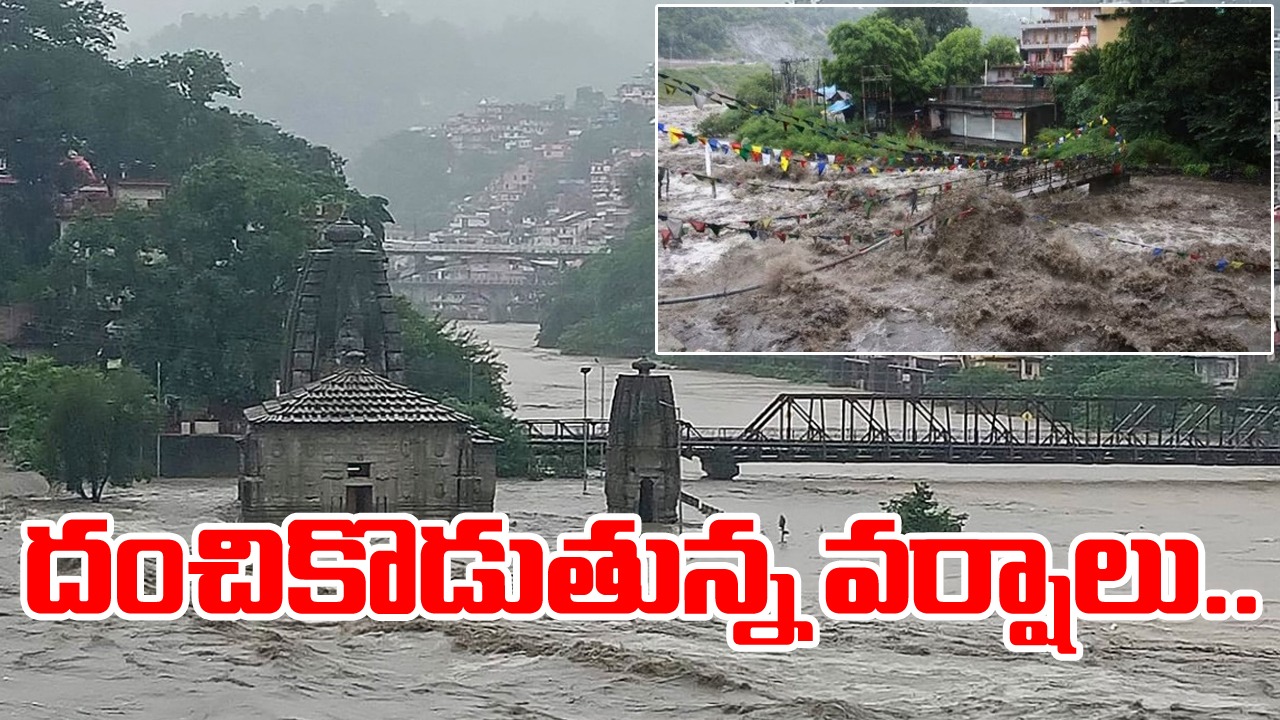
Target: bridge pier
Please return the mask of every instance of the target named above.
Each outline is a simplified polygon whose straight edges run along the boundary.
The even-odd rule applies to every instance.
[[[644,522],[677,523],[681,491],[679,426],[670,376],[655,376],[650,373],[657,366],[646,358],[632,363],[638,374],[618,376],[610,414],[606,458],[605,489],[608,513],[637,513]]]
[[[1130,181],[1130,175],[1126,172],[1121,171],[1098,177],[1089,182],[1088,189],[1089,194],[1103,193],[1121,186],[1129,185]]]
[[[696,456],[700,461],[705,477],[710,480],[721,480],[726,481],[735,479],[740,472],[740,466],[730,451],[726,449],[716,449],[705,451]]]

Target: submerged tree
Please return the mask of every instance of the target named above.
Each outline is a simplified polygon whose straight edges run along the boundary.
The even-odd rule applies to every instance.
[[[127,485],[137,478],[150,476],[153,469],[149,449],[159,429],[159,412],[147,380],[133,370],[116,370],[104,375],[85,369],[76,369],[67,373],[55,389],[46,426],[43,469],[49,481],[63,484],[67,489],[95,502],[100,502],[107,484]]]
[[[969,516],[963,513],[957,514],[950,508],[940,507],[927,483],[917,481],[911,491],[880,504],[884,512],[898,514],[902,520],[902,533],[957,532],[962,530]]]

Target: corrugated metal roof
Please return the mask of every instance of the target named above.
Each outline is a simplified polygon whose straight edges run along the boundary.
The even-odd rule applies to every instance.
[[[473,419],[419,392],[393,382],[364,366],[344,369],[244,411],[249,423],[460,423],[473,427]]]

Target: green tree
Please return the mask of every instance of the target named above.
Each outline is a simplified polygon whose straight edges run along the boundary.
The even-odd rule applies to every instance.
[[[920,99],[925,95],[915,76],[922,57],[919,40],[911,31],[897,24],[890,18],[877,14],[862,19],[855,23],[846,21],[838,24],[828,33],[828,44],[835,58],[823,61],[823,73],[827,81],[848,88],[861,88],[864,74],[873,73],[872,67],[887,69],[891,78],[891,87],[895,98],[903,100]]]
[[[46,358],[20,363],[0,359],[0,424],[7,425],[4,450],[15,463],[39,470],[52,485],[61,485],[87,499],[99,502],[108,483],[124,486],[136,478],[148,477],[153,468],[150,451],[159,428],[160,414],[154,398],[154,390],[147,379],[127,368],[102,372],[90,368],[59,365]]]
[[[653,345],[653,323],[654,281],[652,273],[638,272],[637,268],[652,267],[655,240],[653,220],[649,217],[635,221],[623,238],[615,242],[608,253],[590,257],[577,269],[564,273],[556,287],[549,293],[541,314],[538,347],[555,347],[574,354],[607,354],[617,356],[632,356],[651,352]]]
[[[964,27],[952,31],[936,44],[928,57],[936,60],[943,69],[943,83],[948,85],[957,84],[971,84],[981,80],[987,51],[983,47],[981,30],[973,27]]]
[[[770,108],[777,104],[777,93],[772,72],[768,71],[761,71],[752,74],[740,81],[735,87],[734,96],[744,102],[761,107]]]
[[[132,61],[128,67],[130,71],[140,73],[154,73],[159,83],[174,90],[184,99],[195,104],[206,105],[219,96],[240,97],[240,88],[231,79],[224,63],[218,55],[202,50],[193,50],[181,54],[167,53],[157,59]]]
[[[5,451],[10,459],[21,466],[35,467],[40,463],[46,436],[44,432],[49,402],[56,385],[69,369],[58,365],[48,358],[33,359],[27,362],[11,362],[7,355],[0,358],[0,425],[8,428],[2,437]]]
[[[150,368],[161,362],[169,391],[193,402],[236,410],[271,394],[283,344],[281,329],[301,257],[317,236],[314,209],[327,198],[345,197],[341,179],[331,174],[302,171],[282,159],[260,151],[249,151],[201,164],[186,174],[159,211],[123,211],[110,218],[79,222],[54,246],[41,322],[65,362],[80,363],[94,356],[103,344],[103,328],[111,321],[118,329],[123,358],[137,367]]]
[[[1020,64],[1022,60],[1018,47],[1018,42],[1016,38],[1002,35],[997,35],[988,38],[984,47],[984,56],[991,66],[998,65]]]
[[[1070,396],[1076,395],[1084,384],[1099,374],[1113,370],[1124,368],[1142,360],[1144,358],[1109,356],[1068,355],[1056,355],[1045,360],[1042,371],[1041,395]]]
[[[1242,378],[1237,388],[1236,394],[1241,397],[1250,398],[1269,398],[1280,397],[1280,366],[1272,363],[1255,370]]]
[[[498,475],[505,477],[523,476],[531,468],[532,454],[525,431],[511,414],[514,405],[505,388],[505,365],[501,363],[495,350],[475,335],[474,331],[460,328],[454,322],[425,316],[412,307],[408,300],[398,296],[395,301],[400,322],[405,362],[405,383],[412,388],[438,399],[471,416],[480,428],[502,440],[497,451]]]
[[[115,34],[126,29],[122,14],[107,10],[101,0],[6,0],[0,3],[0,53],[12,50],[72,47],[103,55],[115,47]]]
[[[1150,135],[1194,146],[1211,163],[1263,164],[1270,157],[1269,102],[1271,57],[1267,49],[1272,29],[1267,8],[1230,7],[1161,9],[1136,7],[1128,9],[1130,20],[1116,41],[1102,47],[1096,81],[1087,87],[1101,107],[1130,140]],[[1073,65],[1073,76],[1088,77],[1093,68]],[[1087,103],[1073,98],[1071,110],[1079,113]]]
[[[1196,398],[1207,397],[1212,391],[1196,374],[1188,362],[1155,357],[1140,359],[1097,373],[1080,384],[1075,393],[1082,397]]]
[[[931,394],[965,396],[980,396],[1020,394],[1026,390],[1022,381],[1007,372],[993,367],[979,366],[962,369],[947,377],[942,382],[929,385]]]
[[[884,512],[897,514],[902,518],[902,534],[944,532],[961,532],[969,516],[963,513],[955,513],[952,508],[944,508],[940,506],[928,484],[923,482],[915,482],[911,491],[881,503],[881,507]]]
[[[64,485],[68,490],[99,503],[108,484],[127,485],[137,478],[150,476],[153,467],[149,450],[159,429],[160,414],[147,379],[129,369],[109,371],[105,376],[92,370],[76,369],[68,372],[56,386],[49,404],[41,468],[47,479]]]
[[[498,359],[497,352],[478,338],[472,330],[459,328],[456,323],[438,318],[430,318],[417,311],[405,297],[397,296],[394,301],[400,322],[405,362],[405,377],[407,385],[430,396],[473,406],[484,406],[501,410],[513,407],[512,402],[504,387],[505,366]]]
[[[660,57],[671,59],[702,58],[713,57],[726,51],[729,47],[729,38],[726,19],[722,9],[716,8],[707,9],[687,7],[683,8],[664,8],[658,15],[658,52]]]
[[[889,19],[905,27],[918,27],[921,52],[927,55],[940,40],[955,30],[969,26],[968,9],[961,7],[937,7],[927,8],[903,6],[905,7],[888,7],[878,10],[876,14]]]
[[[22,280],[47,263],[59,230],[54,211],[69,188],[62,165],[69,150],[76,150],[90,161],[99,176],[148,177],[175,181],[194,166],[239,151],[257,148],[307,173],[315,172],[340,177],[340,163],[332,153],[288,135],[252,117],[209,106],[215,99],[238,92],[219,56],[197,51],[123,63],[105,57],[93,37],[109,37],[114,30],[109,17],[96,12],[101,3],[46,2],[32,15],[22,17],[27,29],[20,32],[10,23],[3,32],[34,39],[0,45],[0,148],[4,148],[17,185],[0,195],[0,232],[7,244],[0,267],[0,284],[9,284],[7,294],[20,296],[31,288]],[[50,9],[79,15],[60,24],[46,18]],[[31,17],[48,19],[44,25],[31,25]],[[4,4],[5,13],[24,3]],[[80,36],[85,45],[69,41]]]

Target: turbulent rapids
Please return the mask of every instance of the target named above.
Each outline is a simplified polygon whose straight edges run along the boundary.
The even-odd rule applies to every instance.
[[[705,172],[701,147],[662,143],[658,163],[670,171],[670,188],[659,203],[659,214],[706,223],[731,223],[753,218],[776,218],[765,232],[698,233],[688,226],[679,242],[659,250],[659,298],[710,297],[702,302],[662,305],[659,310],[660,349],[674,351],[1093,351],[1244,352],[1270,348],[1270,225],[1268,188],[1175,177],[1134,177],[1128,186],[1098,196],[1068,191],[1022,198],[984,179],[980,170],[867,175],[822,182],[810,171],[785,175],[777,168],[716,158],[711,174],[721,179],[714,198],[709,183],[694,176]],[[693,127],[707,112],[688,107],[660,107],[659,117],[674,126]],[[840,263],[859,243],[889,233],[897,236],[862,256]],[[930,215],[951,220],[900,233]],[[926,189],[913,198],[912,187],[946,185],[947,193]]]

